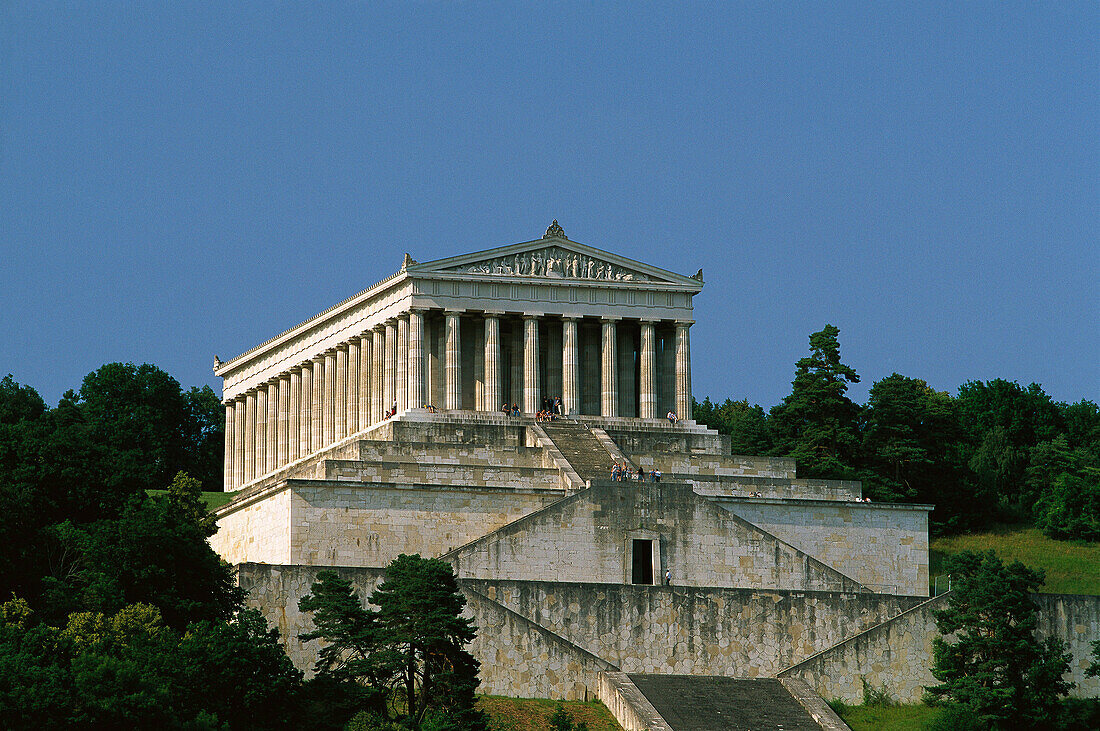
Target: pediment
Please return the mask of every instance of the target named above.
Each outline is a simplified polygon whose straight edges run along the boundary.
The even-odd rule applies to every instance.
[[[587,281],[660,283],[686,285],[701,288],[702,282],[700,277],[687,277],[556,236],[533,241],[429,262],[408,264],[405,270],[411,273],[430,273],[492,277],[516,277],[538,279],[562,279]]]

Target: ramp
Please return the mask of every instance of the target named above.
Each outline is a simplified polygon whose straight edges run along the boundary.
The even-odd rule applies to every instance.
[[[746,679],[725,677],[629,674],[629,678],[673,731],[762,731],[769,729],[788,731],[816,731],[848,728],[834,715],[835,723],[819,721],[779,679]]]

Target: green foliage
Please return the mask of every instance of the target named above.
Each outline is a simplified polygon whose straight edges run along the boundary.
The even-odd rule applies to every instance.
[[[862,689],[863,695],[863,705],[875,707],[889,707],[896,704],[888,692],[885,686],[877,688],[873,685],[863,676],[861,676]]]
[[[302,675],[292,667],[276,638],[256,612],[244,612],[231,623],[197,623],[179,633],[164,625],[158,610],[150,605],[131,604],[112,614],[85,612],[71,614],[62,628],[39,622],[24,601],[14,601],[0,607],[0,726],[7,728],[201,728],[263,729],[296,727],[294,703]]]
[[[553,715],[549,718],[549,728],[553,731],[588,731],[588,726],[583,722],[575,723],[571,715],[568,713],[563,705],[559,704]]]
[[[708,397],[701,403],[693,400],[693,419],[714,429],[720,433],[729,435],[731,439],[731,449],[733,454],[762,455],[771,453],[774,447],[765,411],[758,405],[749,405],[747,400],[735,401],[728,399],[721,405],[714,405]]]
[[[386,579],[369,598],[376,609],[364,609],[351,584],[332,571],[321,571],[309,594],[300,601],[299,610],[313,612],[315,631],[302,636],[304,640],[325,639],[316,668],[319,677],[332,681],[336,686],[367,687],[371,693],[360,700],[370,706],[364,709],[386,720],[398,719],[418,729],[426,724],[449,729],[485,729],[486,718],[474,705],[479,662],[463,648],[476,636],[472,621],[461,616],[465,601],[457,587],[452,568],[446,562],[402,554],[387,567]]]
[[[1062,674],[1068,670],[1069,656],[1062,642],[1052,637],[1043,642],[1035,639],[1036,609],[1031,596],[1043,582],[1043,571],[1033,571],[1017,561],[1005,567],[993,552],[978,554],[966,552],[952,557],[946,565],[954,580],[947,608],[934,612],[940,636],[933,640],[934,661],[931,674],[942,683],[928,689],[930,699],[948,705],[947,717],[954,719],[958,713],[970,718],[976,729],[1049,725],[1059,716],[1058,698],[1066,694],[1073,685],[1062,680]]]
[[[795,378],[792,384],[792,393],[771,411],[770,419],[778,453],[794,457],[805,476],[843,479],[853,477],[859,448],[858,419],[860,408],[845,395],[849,384],[860,380],[856,372],[840,361],[839,329],[828,324],[822,330],[810,335],[810,355],[797,361]]]

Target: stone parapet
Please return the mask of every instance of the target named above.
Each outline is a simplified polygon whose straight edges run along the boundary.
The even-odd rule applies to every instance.
[[[810,479],[788,479],[765,476],[741,475],[708,475],[673,473],[666,473],[662,470],[664,480],[688,482],[698,494],[710,497],[751,497],[822,500],[853,502],[861,498],[862,488],[860,482]]]
[[[667,474],[692,477],[747,476],[792,481],[797,473],[794,459],[776,457],[712,454],[692,454],[681,451],[672,452],[671,451],[630,452],[631,460],[642,466],[648,471],[655,467]]]
[[[326,460],[324,479],[349,482],[447,486],[455,486],[467,488],[494,487],[521,489],[564,489],[559,470],[540,467],[481,466],[477,465],[377,461]]]

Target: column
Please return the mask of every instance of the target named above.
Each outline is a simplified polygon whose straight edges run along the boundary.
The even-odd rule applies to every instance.
[[[279,376],[278,393],[277,430],[277,456],[276,467],[280,467],[290,462],[288,458],[290,414],[290,376],[288,372]]]
[[[301,436],[300,418],[301,414],[301,369],[296,366],[291,370],[289,378],[289,399],[288,408],[289,412],[288,431],[288,451],[287,458],[288,462],[293,462],[303,455],[300,450]]]
[[[677,416],[682,419],[692,419],[691,371],[689,337],[690,322],[677,322],[675,340],[675,398]]]
[[[245,397],[244,442],[244,472],[242,484],[252,481],[255,476],[255,466],[256,446],[255,437],[256,431],[255,427],[256,417],[256,391],[249,391]]]
[[[371,380],[371,409],[370,424],[379,423],[385,410],[383,389],[384,377],[385,325],[379,324],[372,329],[372,357]]]
[[[523,333],[524,337],[523,360],[523,413],[534,415],[538,411],[540,395],[539,368],[539,343],[538,316],[524,316],[523,321],[524,326]]]
[[[409,358],[409,322],[407,313],[397,317],[397,333],[395,391],[395,399],[398,405],[398,412],[402,413],[409,408],[409,397],[408,382],[409,372],[408,368]]]
[[[324,353],[324,366],[322,372],[322,437],[323,445],[327,447],[335,442],[335,396],[337,379],[336,366],[336,352],[333,348]]]
[[[673,344],[673,334],[666,330],[660,337],[661,345],[660,361],[658,373],[659,383],[659,398],[658,413],[663,417],[667,411],[676,411],[675,394],[675,356]]]
[[[305,457],[313,452],[312,439],[312,399],[313,395],[312,378],[312,365],[309,361],[300,367],[301,373],[299,427],[299,457]]]
[[[235,473],[233,483],[234,489],[241,487],[245,482],[245,452],[246,448],[245,433],[245,427],[247,416],[245,399],[239,396],[235,401],[236,407],[235,426],[235,454],[234,463]]]
[[[625,417],[634,417],[636,413],[635,394],[634,390],[635,381],[634,341],[632,329],[627,327],[625,322],[623,327],[618,328],[618,342],[616,355],[618,362],[618,415]]]
[[[640,340],[639,355],[640,363],[639,414],[640,418],[658,418],[657,409],[656,350],[656,338],[654,325],[653,321],[642,321],[640,328]]]
[[[253,465],[254,470],[253,479],[262,476],[266,471],[267,417],[267,395],[266,384],[261,384],[257,389],[255,399],[255,424],[254,428],[255,440],[255,455]]]
[[[323,439],[323,387],[324,355],[318,355],[311,360],[312,368],[310,428],[310,434],[311,452],[316,452],[326,445]]]
[[[602,323],[601,372],[601,416],[618,416],[617,368],[616,345],[616,322],[612,319],[604,319]]]
[[[452,410],[461,409],[461,360],[460,337],[460,312],[445,312],[446,324],[445,366],[445,409]]]
[[[359,420],[360,368],[360,341],[359,337],[352,337],[347,345],[346,398],[346,435],[352,435],[360,431]]]
[[[424,347],[424,314],[422,310],[414,309],[409,312],[408,322],[408,407],[413,408],[422,408],[428,401],[425,396],[424,371],[425,352]]]
[[[224,458],[223,491],[232,491],[235,477],[235,469],[234,465],[235,455],[235,405],[233,401],[225,402],[224,448]]]
[[[578,354],[578,330],[576,318],[563,318],[562,357],[563,385],[562,399],[564,415],[580,413],[579,393]]]
[[[480,320],[468,321],[467,337],[470,341],[470,348],[473,395],[474,396],[472,404],[473,410],[478,411],[486,410],[485,405],[485,392],[484,383],[485,373],[484,350],[484,321]],[[483,347],[478,347],[479,343]]]
[[[335,378],[331,389],[333,393],[333,433],[334,441],[342,440],[347,434],[347,386],[348,352],[346,344],[339,344],[335,353]]]
[[[266,384],[267,396],[266,450],[265,471],[270,472],[276,469],[277,449],[278,392],[278,382],[273,379]]]
[[[384,375],[383,392],[383,406],[387,412],[391,411],[396,401],[396,361],[397,339],[397,322],[394,317],[386,321],[385,331]]]
[[[484,403],[482,408],[487,411],[495,411],[502,406],[500,360],[500,321],[498,315],[486,313],[485,317],[484,356]]]
[[[372,333],[368,331],[361,336],[360,341],[359,385],[358,416],[359,430],[365,429],[372,424],[371,409],[373,348]]]

